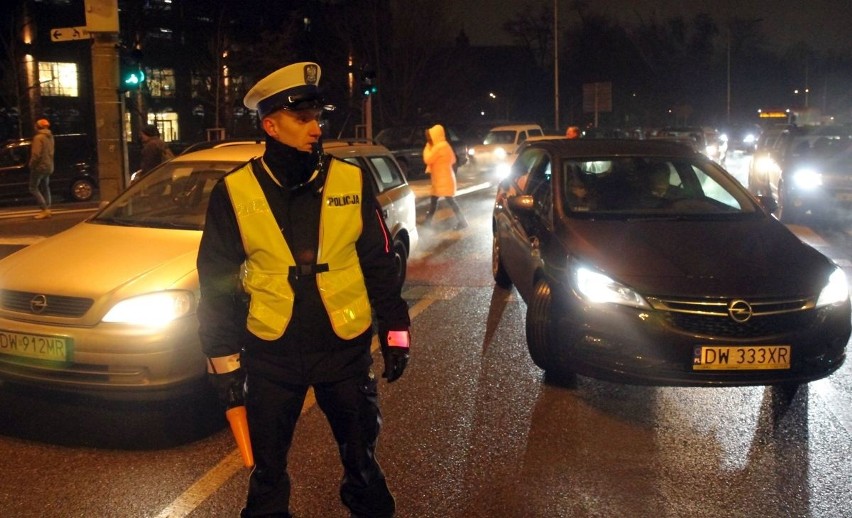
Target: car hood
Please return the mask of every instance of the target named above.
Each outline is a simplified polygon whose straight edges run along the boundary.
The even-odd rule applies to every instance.
[[[114,226],[83,222],[63,232],[21,250],[0,261],[0,288],[21,291],[90,298],[95,301],[90,315],[97,318],[118,300],[154,291],[183,288],[197,291],[196,257],[201,235],[201,231]]]
[[[665,296],[669,294],[700,297],[812,296],[819,292],[834,267],[826,257],[801,241],[781,223],[771,218],[758,217],[746,220],[724,221],[618,220],[574,220],[568,225],[567,248],[575,253],[578,259],[596,266],[611,277],[625,283],[644,294]]]

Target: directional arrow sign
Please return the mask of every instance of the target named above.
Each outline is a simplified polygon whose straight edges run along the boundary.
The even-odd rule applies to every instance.
[[[55,28],[51,29],[51,39],[53,42],[70,41],[74,41],[93,38],[91,34],[86,27],[69,27],[65,28]]]

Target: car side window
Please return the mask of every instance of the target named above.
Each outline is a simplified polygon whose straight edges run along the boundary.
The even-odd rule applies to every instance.
[[[404,184],[404,179],[399,169],[396,165],[389,157],[383,156],[374,156],[368,158],[374,171],[379,192],[383,192],[389,189],[397,187]]]
[[[534,200],[534,212],[543,220],[550,221],[552,214],[552,173],[551,160],[548,155],[544,155],[540,161],[535,166],[531,172],[526,187],[526,193],[532,196]]]

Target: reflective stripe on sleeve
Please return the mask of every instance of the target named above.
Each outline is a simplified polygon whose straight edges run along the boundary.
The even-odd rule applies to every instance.
[[[236,353],[228,356],[216,357],[208,357],[207,368],[207,372],[213,374],[225,374],[236,370],[240,368],[240,354]]]

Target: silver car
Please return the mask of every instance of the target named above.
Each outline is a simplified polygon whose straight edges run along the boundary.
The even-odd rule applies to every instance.
[[[227,172],[265,151],[263,143],[223,143],[178,156],[141,178],[93,217],[63,232],[21,250],[0,261],[0,380],[124,399],[156,399],[196,390],[205,376],[205,363],[197,334],[196,311],[199,295],[196,261],[209,195],[216,182]],[[417,244],[414,195],[389,150],[380,146],[333,141],[324,144],[327,152],[360,166],[374,181],[387,224],[392,233],[399,267],[399,282],[404,282],[407,257]]]

